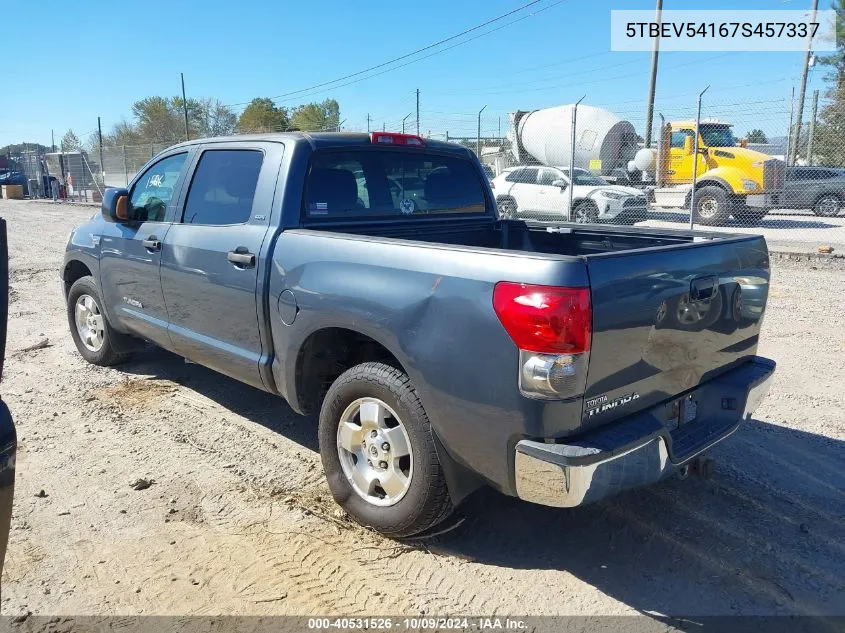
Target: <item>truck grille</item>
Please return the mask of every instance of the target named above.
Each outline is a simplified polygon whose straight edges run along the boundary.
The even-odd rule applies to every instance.
[[[776,192],[782,190],[784,183],[784,178],[785,166],[784,162],[778,159],[770,159],[763,162],[763,190],[766,192]]]

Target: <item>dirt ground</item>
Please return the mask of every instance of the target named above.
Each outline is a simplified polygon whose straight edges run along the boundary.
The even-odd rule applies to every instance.
[[[322,480],[314,419],[297,417],[282,401],[161,351],[147,350],[119,369],[88,366],[74,350],[57,276],[68,231],[96,211],[92,207],[1,200],[0,215],[8,220],[12,290],[6,366],[1,389],[20,431],[15,507],[2,591],[2,614],[360,614],[845,614],[845,329],[842,324],[845,270],[819,270],[804,264],[776,264],[760,352],[780,363],[772,391],[753,421],[714,451],[718,469],[713,479],[676,479],[593,506],[569,510],[539,507],[483,489],[461,509],[462,525],[426,542],[398,544],[350,523],[333,503]],[[146,490],[129,487],[138,477],[154,480]],[[50,346],[32,351],[19,351],[46,338]]]

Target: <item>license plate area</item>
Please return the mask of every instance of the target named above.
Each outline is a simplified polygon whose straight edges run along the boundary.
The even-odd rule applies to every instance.
[[[699,407],[695,394],[689,394],[683,397],[673,400],[665,405],[663,424],[665,428],[671,432],[678,430],[683,427],[694,423],[698,421],[698,411]]]

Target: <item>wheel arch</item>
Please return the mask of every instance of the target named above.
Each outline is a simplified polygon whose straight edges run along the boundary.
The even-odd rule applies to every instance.
[[[289,398],[293,407],[306,415],[319,407],[331,383],[346,370],[358,364],[371,361],[382,362],[408,373],[407,369],[388,345],[368,334],[352,328],[325,326],[310,332],[303,340],[297,349],[293,371],[293,398]]]
[[[62,270],[62,277],[65,297],[67,297],[71,287],[77,280],[83,277],[89,276],[93,277],[93,273],[90,267],[82,261],[78,259],[70,259],[65,264]]]

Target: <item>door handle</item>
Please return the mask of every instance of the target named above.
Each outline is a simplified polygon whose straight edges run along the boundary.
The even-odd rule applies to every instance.
[[[227,259],[238,267],[247,268],[251,268],[255,267],[256,257],[255,259],[255,254],[249,252],[246,247],[239,247],[232,251],[227,252]]]
[[[143,247],[149,250],[156,251],[161,250],[161,243],[159,239],[155,236],[150,236],[145,239],[142,242]]]

